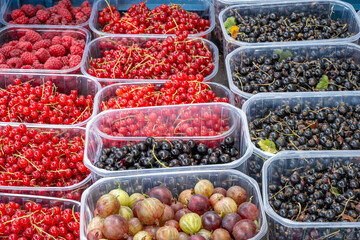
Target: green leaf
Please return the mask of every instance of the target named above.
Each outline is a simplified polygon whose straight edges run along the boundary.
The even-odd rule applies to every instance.
[[[265,139],[261,139],[258,143],[258,144],[263,151],[272,153],[276,154],[278,151],[276,150],[276,146],[274,142],[268,139],[264,140]]]
[[[228,17],[224,23],[224,25],[228,34],[230,34],[230,29],[231,27],[236,25],[235,18],[233,17],[229,17],[229,19]]]
[[[291,57],[292,55],[292,53],[288,50],[285,51],[285,52],[281,49],[282,50],[278,49],[280,50],[276,50],[272,53],[277,54],[280,56],[279,61],[279,62],[287,58],[287,57]]]
[[[327,89],[329,84],[329,80],[327,75],[323,75],[321,81],[317,84],[316,89]]]
[[[257,227],[260,228],[261,226],[261,224],[259,219],[256,219],[254,222]]]
[[[336,196],[340,195],[340,194],[337,188],[335,187],[331,187],[331,188],[330,192],[334,194]]]

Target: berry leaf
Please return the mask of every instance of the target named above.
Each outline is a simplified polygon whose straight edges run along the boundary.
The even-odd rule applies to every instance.
[[[340,195],[340,194],[337,188],[336,187],[332,187],[330,191],[332,193],[336,196]]]
[[[317,84],[316,89],[327,89],[329,84],[329,80],[327,75],[323,75],[321,81]]]
[[[228,34],[232,33],[230,31],[231,27],[236,25],[235,18],[233,17],[229,17],[229,19],[228,17],[224,23],[225,28]]]
[[[281,49],[282,50],[278,49],[280,50],[276,50],[275,49],[274,54],[278,54],[280,56],[279,61],[279,62],[287,58],[287,57],[291,57],[292,55],[292,53],[288,50],[284,51]]]
[[[267,152],[274,153],[274,154],[278,152],[276,149],[276,146],[274,142],[268,139],[264,140],[265,139],[261,139],[258,143],[258,144],[263,151]]]

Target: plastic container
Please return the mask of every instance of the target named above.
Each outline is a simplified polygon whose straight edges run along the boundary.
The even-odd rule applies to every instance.
[[[311,0],[303,0],[301,1],[289,1],[281,2],[277,1],[261,3],[255,3],[251,4],[245,3],[229,7],[220,12],[219,19],[224,40],[223,43],[224,55],[226,55],[235,49],[241,46],[245,46],[254,45],[259,46],[268,45],[272,45],[276,42],[253,43],[249,43],[235,40],[227,34],[224,24],[223,24],[227,18],[233,15],[232,11],[236,10],[241,15],[254,15],[265,12],[273,11],[279,14],[304,11],[317,15],[326,13],[327,11],[330,16],[331,11],[333,11],[331,17],[343,19],[345,23],[349,25],[349,31],[355,34],[348,38],[338,38],[323,40],[313,40],[305,41],[315,44],[331,42],[356,42],[360,36],[360,19],[357,15],[352,5],[338,0],[320,0],[315,2]],[[296,41],[290,41],[286,42],[277,42],[275,43],[283,44],[296,43]]]
[[[81,205],[80,236],[82,240],[86,240],[87,226],[93,217],[93,213],[96,207],[97,200],[103,195],[114,189],[118,188],[120,183],[121,189],[129,193],[129,195],[135,193],[135,192],[146,193],[153,187],[161,185],[170,189],[174,196],[176,196],[186,189],[193,188],[200,179],[206,179],[211,181],[214,185],[214,187],[219,187],[228,188],[234,185],[238,185],[244,188],[248,194],[248,199],[252,198],[252,202],[258,206],[259,212],[260,229],[257,235],[250,239],[266,239],[267,227],[267,222],[261,201],[261,197],[258,186],[254,180],[243,174],[234,170],[216,170],[212,171],[185,171],[159,174],[137,175],[122,177],[101,179],[85,191],[82,197]]]
[[[360,99],[360,93],[357,91],[347,92],[343,92],[319,92],[315,93],[309,92],[279,93],[261,93],[254,96],[244,103],[243,110],[247,117],[248,124],[257,118],[265,117],[270,111],[275,109],[277,106],[287,104],[291,107],[300,104],[300,108],[306,104],[314,108],[316,104],[320,104],[325,107],[330,107],[335,106],[338,102],[342,101],[349,104],[354,105],[358,104]],[[250,144],[254,147],[253,155],[244,164],[241,169],[261,183],[261,168],[259,169],[256,165],[262,166],[265,161],[271,157],[275,156],[274,154],[261,150],[252,143]],[[257,171],[253,171],[253,166],[256,166]]]
[[[34,195],[55,197],[62,198],[68,198],[67,194],[72,193],[74,198],[77,200],[79,200],[83,191],[92,184],[91,175],[90,173],[86,178],[79,183],[70,186],[58,187],[37,187],[15,186],[0,186],[0,193],[25,194]],[[61,137],[66,134],[70,134],[70,136],[78,136],[84,138],[85,136],[85,128],[70,126],[60,126],[55,127],[47,125],[34,125],[30,126],[26,126],[30,129],[58,132],[58,137]],[[0,132],[8,125],[15,127],[19,126],[20,124],[13,123],[9,124],[4,123],[0,123]]]
[[[152,81],[148,79],[121,79],[101,78],[97,78],[92,76],[87,73],[87,69],[89,68],[91,59],[96,58],[103,57],[103,52],[107,50],[116,49],[115,41],[117,42],[122,41],[122,44],[126,44],[126,46],[130,46],[135,43],[140,45],[144,43],[149,40],[164,40],[168,37],[166,35],[151,37],[139,35],[133,35],[135,36],[119,37],[103,37],[92,40],[85,48],[84,55],[81,64],[81,70],[84,76],[88,76],[94,78],[102,84],[102,86],[111,84],[116,83],[136,82],[143,81]],[[215,44],[205,39],[201,41],[203,41],[208,45],[212,55],[214,66],[212,73],[204,78],[204,82],[210,81],[215,76],[218,71],[218,64],[219,54],[218,49]],[[159,80],[162,81],[168,81],[166,80]]]
[[[244,113],[239,109],[225,103],[208,103],[206,104],[176,105],[168,106],[150,107],[130,109],[112,110],[106,111],[99,114],[88,123],[87,130],[85,148],[85,164],[94,174],[94,179],[101,177],[109,177],[127,175],[151,173],[156,173],[174,171],[185,171],[203,169],[215,169],[234,168],[238,167],[241,163],[245,162],[252,152],[252,145],[248,142],[250,141],[249,134],[247,130],[247,124]],[[207,145],[212,144],[218,145],[226,136],[234,136],[236,140],[235,145],[239,151],[239,158],[232,162],[226,164],[204,165],[178,167],[160,168],[154,168],[138,170],[109,171],[95,167],[94,164],[101,155],[101,151],[104,147],[119,146],[146,140],[146,136],[135,136],[121,137],[111,136],[99,130],[100,125],[108,126],[109,125],[105,122],[114,117],[120,118],[133,112],[138,115],[149,113],[155,113],[158,115],[166,116],[166,110],[173,110],[179,111],[183,109],[191,109],[202,114],[206,109],[219,109],[221,113],[220,119],[229,119],[230,129],[222,134],[214,136],[178,136],[166,137],[170,130],[166,129],[162,136],[169,140],[182,139],[187,141],[191,139],[202,142]],[[180,114],[178,120],[184,120]]]
[[[11,15],[12,11],[16,9],[20,9],[22,5],[29,4],[31,4],[35,6],[39,4],[44,6],[47,8],[55,6],[60,1],[56,0],[15,0],[17,1],[9,0],[2,0],[3,4],[2,11],[0,11],[0,23],[3,23],[4,25],[8,25],[11,20]],[[90,17],[87,21],[81,24],[75,25],[62,25],[62,27],[76,29],[80,27],[84,27],[88,28]],[[70,0],[71,3],[73,7],[80,7],[83,2],[85,2],[85,0]],[[28,26],[51,28],[56,25],[17,25],[11,24],[9,25],[16,26],[23,26],[21,27]],[[92,6],[93,7],[94,0],[87,0]]]
[[[91,95],[95,98],[97,92],[100,91],[101,87],[99,83],[91,78],[80,75],[65,74],[61,75],[40,74],[10,73],[2,73],[0,70],[0,88],[5,89],[8,85],[13,84],[15,79],[20,78],[23,84],[25,82],[30,82],[32,86],[37,86],[41,85],[47,81],[51,81],[58,87],[57,91],[61,93],[70,94],[71,90],[77,90],[79,94],[84,96]],[[90,119],[96,115],[96,114],[93,108],[92,115],[86,120],[69,126],[78,127],[85,127],[87,123]],[[66,125],[45,124],[41,124],[27,123],[28,126],[44,126],[49,125],[53,127],[66,126]]]
[[[147,7],[151,10],[158,6],[162,4],[176,4],[180,5],[187,11],[196,12],[201,17],[205,19],[210,21],[210,27],[206,31],[195,34],[189,34],[190,37],[205,37],[209,39],[212,31],[215,26],[215,22],[214,7],[211,1],[205,0],[177,0],[173,1],[169,0],[152,0],[146,2]],[[108,7],[106,0],[100,0],[95,2],[89,22],[90,29],[92,30],[94,37],[104,36],[115,37],[129,37],[134,36],[131,34],[117,34],[105,33],[100,30],[100,25],[98,21],[99,13],[104,8]],[[125,12],[134,4],[138,4],[144,0],[137,0],[133,1],[129,0],[115,0],[109,2],[111,6],[115,6],[120,13]],[[175,34],[160,35],[158,34],[145,34],[142,36],[147,37],[170,36]]]
[[[253,96],[254,94],[241,91],[238,87],[234,85],[232,78],[234,71],[235,67],[242,66],[245,58],[251,57],[270,57],[277,50],[290,51],[293,56],[300,56],[307,57],[311,56],[310,53],[315,53],[316,58],[321,58],[328,57],[335,54],[333,53],[337,51],[342,51],[341,58],[353,57],[356,63],[360,63],[360,46],[350,43],[326,43],[316,44],[312,42],[306,43],[303,42],[299,44],[281,44],[262,46],[247,46],[241,47],[235,50],[229,54],[226,58],[225,62],[227,74],[228,82],[230,90],[234,93],[234,98],[236,106],[241,108],[244,102]]]
[[[0,30],[0,47],[5,43],[15,40],[18,40],[22,36],[29,30],[33,30],[41,34],[45,33],[52,34],[55,36],[71,36],[79,40],[85,40],[87,45],[90,40],[90,32],[83,28],[69,28],[65,26],[52,26],[48,28],[44,27],[35,27],[30,25],[24,26],[8,25],[1,29]],[[79,73],[80,71],[80,64],[72,68],[67,69],[63,70],[43,69],[0,69],[0,71],[4,72],[17,73],[33,73],[52,74],[56,74]]]
[[[149,83],[139,82],[135,82],[131,83],[125,83],[113,84],[103,88],[96,95],[96,96],[94,100],[94,113],[96,114],[101,112],[101,108],[100,105],[103,101],[107,101],[111,98],[116,97],[116,90],[124,86],[129,86],[133,85],[142,86],[147,86],[145,85]],[[232,92],[227,88],[221,84],[209,82],[210,83],[206,83],[217,96],[223,98],[221,97],[226,97],[229,99],[229,103],[234,106],[233,96]],[[150,82],[154,84],[154,89],[155,91],[159,91],[164,85],[164,83],[160,81],[152,81]]]
[[[287,175],[292,173],[295,169],[303,167],[301,164],[301,160],[308,159],[312,159],[316,161],[323,162],[329,160],[339,162],[349,161],[351,163],[358,163],[359,161],[360,151],[284,151],[271,158],[264,164],[263,171],[263,182],[262,193],[264,197],[264,207],[268,217],[269,227],[269,239],[290,240],[313,239],[329,239],[333,240],[338,239],[358,239],[360,223],[358,222],[304,222],[294,221],[282,217],[276,213],[270,205],[267,197],[269,192],[269,185],[279,183],[279,174]]]

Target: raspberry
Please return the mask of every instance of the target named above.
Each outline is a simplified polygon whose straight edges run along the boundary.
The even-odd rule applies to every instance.
[[[38,10],[42,10],[46,9],[45,6],[38,4],[34,7]]]
[[[79,7],[73,7],[71,10],[71,13],[74,17],[77,13],[81,12],[81,8]]]
[[[37,59],[35,62],[34,60],[33,67],[36,69],[44,69],[44,64],[40,63]]]
[[[6,59],[4,55],[1,53],[0,54],[0,64],[2,64],[6,63]]]
[[[44,23],[44,22],[50,18],[50,13],[48,11],[44,10],[39,10],[36,14],[36,16],[40,22]]]
[[[38,50],[42,48],[49,48],[51,45],[51,40],[47,39],[43,39],[45,40],[41,40],[37,42],[33,45],[33,50]]]
[[[7,60],[7,64],[11,67],[9,68],[17,68],[15,69],[21,68],[21,67],[23,64],[21,58],[17,57],[12,57],[14,58],[9,58],[11,59]]]
[[[76,40],[74,41],[73,41],[72,45],[75,46],[77,46],[83,49],[84,49],[86,44],[85,40]]]
[[[82,56],[83,54],[83,49],[81,47],[77,46],[71,46],[70,49],[70,53],[73,55],[77,55]]]
[[[63,4],[66,8],[71,8],[72,6],[71,1],[69,0],[62,0],[58,3],[61,4],[59,3]]]
[[[69,22],[72,22],[73,19],[71,13],[69,12],[70,11],[64,8],[59,8],[57,12],[58,12],[58,14],[62,16],[64,18]]]
[[[90,17],[92,9],[91,7],[84,7],[83,9],[82,7],[82,12],[88,17]]]
[[[21,16],[16,19],[15,20],[15,24],[28,24],[29,22],[29,18],[25,16]]]
[[[23,51],[19,49],[15,49],[10,52],[10,57],[20,57],[23,52]]]
[[[76,24],[80,24],[85,23],[88,19],[89,18],[85,16],[81,18],[76,20]]]
[[[19,9],[15,9],[17,10],[13,10],[11,14],[12,19],[15,20],[20,17],[25,16],[25,13]]]
[[[69,65],[70,64],[69,59],[67,56],[62,56],[64,57],[59,57],[57,58],[63,62],[63,65]]]
[[[50,57],[46,62],[44,65],[44,68],[47,69],[61,69],[63,67],[63,63],[58,59],[55,57]]]
[[[23,42],[19,42],[16,44],[16,48],[21,50],[24,51],[32,51],[33,47],[31,43],[27,41],[21,41]]]
[[[35,69],[33,66],[29,65],[24,65],[20,68],[23,69]]]
[[[70,65],[69,63],[70,68],[73,68],[77,66],[81,63],[82,58],[81,57],[77,55],[74,55],[70,57]]]
[[[61,37],[57,36],[53,37],[51,41],[52,43],[52,45],[55,45],[60,44],[58,45],[62,44],[62,40]]]
[[[12,41],[11,40],[8,44],[12,46],[15,46],[20,42],[16,40]]]
[[[0,69],[2,69],[7,68],[5,69],[10,69],[10,67],[6,64],[0,64]]]
[[[76,12],[75,18],[76,20],[80,20],[81,19],[85,16],[83,12],[78,12],[77,14]]]
[[[66,49],[70,49],[71,46],[73,41],[74,41],[74,38],[70,36],[63,36],[62,39],[62,44],[65,48]]]
[[[51,41],[54,37],[58,35],[58,33],[56,32],[45,32],[42,34],[42,38],[45,39],[49,39],[50,41],[51,43]]]
[[[91,9],[91,3],[90,5],[89,1],[85,1],[81,4],[81,8],[90,7]]]
[[[60,45],[61,44],[58,44],[50,46],[49,51],[52,56],[64,56],[66,51],[64,46]]]
[[[25,39],[34,44],[35,43],[41,40],[42,40],[42,38],[40,34],[32,30],[28,30],[25,35]]]
[[[32,65],[35,60],[37,60],[37,57],[33,54],[30,52],[26,52],[21,55],[21,59],[24,65]]]
[[[35,52],[35,55],[41,63],[45,63],[51,56],[49,52],[45,49],[43,48],[41,48]]]
[[[32,5],[30,4],[26,4],[22,6],[21,9],[25,14],[27,17],[31,17],[35,16],[36,12],[36,8]]]
[[[10,58],[10,52],[16,48],[13,46],[2,46],[4,47],[0,48],[0,53],[2,53],[6,58]]]
[[[29,20],[29,24],[35,24],[33,25],[41,24],[41,23],[35,15],[33,18],[32,16]]]

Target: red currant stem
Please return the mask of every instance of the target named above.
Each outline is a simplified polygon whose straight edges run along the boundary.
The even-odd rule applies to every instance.
[[[72,210],[72,215],[75,221],[79,223],[79,222],[75,216],[74,212],[75,206],[76,205],[73,205]]]
[[[45,83],[43,79],[43,83],[42,86],[43,86],[42,90],[42,94],[41,98],[43,98],[44,94],[45,87]]]
[[[52,86],[52,95],[55,95],[57,90],[57,86],[53,83]]]
[[[134,118],[137,116],[133,115],[128,115],[130,116],[126,116],[118,119],[113,120],[111,123],[112,124],[118,121],[120,121],[124,119],[131,118],[129,117],[134,117]]]
[[[56,240],[56,238],[50,234],[46,232],[37,226],[36,223],[31,223],[34,228],[36,229],[40,236],[41,235],[43,237],[45,237],[41,234],[43,233],[50,237],[51,238],[55,240]],[[61,239],[66,239],[60,236],[56,236]]]
[[[166,34],[171,31],[177,29],[176,27],[169,29],[164,33]],[[176,45],[175,46],[176,48]]]
[[[165,168],[169,168],[166,166],[160,161],[159,160],[156,156],[154,150],[155,152],[155,145],[153,145],[153,150],[152,148],[153,152],[152,150],[153,156],[159,164]]]
[[[173,21],[176,26],[176,30],[177,29],[179,28],[176,21],[175,20],[173,16]]]
[[[191,104],[195,102],[195,98],[191,103]]]
[[[78,117],[75,121],[71,123],[71,125],[76,123],[85,113],[88,108],[90,108],[89,105],[88,105]]]
[[[176,90],[174,94],[172,96],[172,100],[174,100],[175,95],[179,92]]]
[[[33,167],[39,171],[39,170],[35,164],[34,164],[29,160],[23,156],[18,154],[12,154],[13,156],[22,158],[28,161]]]
[[[177,122],[177,121],[184,112],[186,110],[181,110],[180,115],[179,113],[177,117],[174,122],[174,123]]]
[[[177,128],[178,128],[180,124],[187,121],[194,120],[193,118],[188,118],[190,119],[185,119],[180,121],[176,126],[174,130],[174,134],[175,133]]]
[[[21,219],[24,218],[29,217],[38,212],[40,210],[37,210],[35,211],[30,214],[15,218],[12,219],[3,223],[5,225],[14,221],[15,220]]]
[[[110,4],[107,0],[105,0],[106,4],[107,4],[109,9],[111,13],[111,18],[113,18],[113,14],[111,5]]]
[[[10,174],[11,176],[11,174],[14,175],[16,173],[6,172],[0,171],[0,173],[6,174]]]

